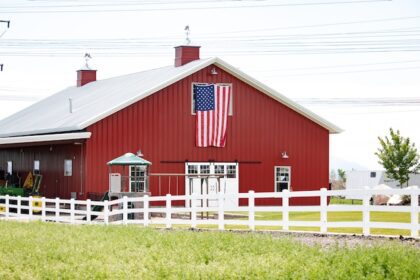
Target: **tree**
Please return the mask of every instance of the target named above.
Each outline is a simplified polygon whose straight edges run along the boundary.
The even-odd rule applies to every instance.
[[[414,143],[411,143],[409,138],[402,137],[399,131],[394,132],[394,130],[390,127],[390,139],[387,135],[385,138],[378,137],[381,146],[375,154],[379,159],[378,163],[380,163],[384,168],[388,177],[389,178],[398,181],[401,188],[406,183],[408,187],[409,177],[410,173],[416,173],[420,170],[419,159],[419,155]]]
[[[344,183],[345,183],[347,178],[346,177],[346,172],[342,169],[338,169],[337,171],[339,179]]]

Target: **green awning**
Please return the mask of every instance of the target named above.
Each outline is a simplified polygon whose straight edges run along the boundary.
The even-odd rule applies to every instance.
[[[135,155],[132,153],[127,153],[123,155],[108,162],[107,165],[118,165],[122,166],[129,165],[151,165],[152,163],[140,157]]]

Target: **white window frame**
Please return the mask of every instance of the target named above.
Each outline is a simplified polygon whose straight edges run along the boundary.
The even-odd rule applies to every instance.
[[[288,183],[288,190],[291,191],[292,191],[291,186],[291,166],[275,166],[274,169],[274,192],[277,192],[277,183],[281,183],[283,181],[277,181],[277,169],[282,169],[280,168],[288,169],[289,178]]]
[[[146,176],[147,168],[146,166],[138,165],[130,165],[129,168],[129,192],[133,192],[132,189],[132,183],[134,182],[143,183],[143,191],[146,192]],[[137,180],[133,180],[133,177],[136,177],[131,175],[132,173],[132,168],[134,168],[135,167],[139,167],[144,173],[143,179],[141,180],[140,181],[141,177],[137,177],[138,180]]]
[[[191,113],[192,115],[196,115],[194,103],[194,85],[209,85],[213,83],[205,83],[193,82],[191,86]],[[233,114],[233,84],[231,83],[216,83],[216,85],[229,86],[230,86],[231,90],[230,102],[229,107],[229,111],[228,116],[232,116]]]
[[[65,159],[64,162],[64,176],[66,177],[70,177],[72,176],[73,166],[73,160],[71,159]]]

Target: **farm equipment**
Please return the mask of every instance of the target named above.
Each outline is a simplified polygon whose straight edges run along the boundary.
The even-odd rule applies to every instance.
[[[8,185],[8,180],[0,180],[0,196],[4,196],[7,195],[17,197],[17,196],[26,197],[32,196],[35,199],[31,202],[33,207],[42,207],[41,196],[39,195],[39,191],[42,180],[42,175],[38,174],[32,174],[32,172],[29,172],[23,185],[24,186]],[[41,210],[33,210],[33,213],[39,213]],[[4,209],[0,209],[0,212],[5,210]],[[0,200],[1,203],[4,203],[4,201]]]
[[[103,206],[98,205],[94,205],[96,206],[93,206],[92,211],[99,212],[99,211],[103,211]],[[109,199],[109,194],[107,191],[103,196],[101,200],[100,201],[110,200]],[[99,216],[95,215],[92,215],[91,218],[93,220],[97,218]],[[83,220],[86,221],[87,219],[87,217],[84,217]]]

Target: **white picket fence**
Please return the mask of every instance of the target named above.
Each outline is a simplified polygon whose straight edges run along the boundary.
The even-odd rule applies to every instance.
[[[165,196],[148,196],[132,198],[124,197],[118,200],[106,201],[77,200],[24,197],[0,196],[0,218],[50,221],[74,224],[140,224],[147,226],[154,224],[170,228],[174,225],[186,225],[192,228],[196,228],[200,225],[214,225],[220,230],[224,230],[226,225],[244,226],[254,231],[257,226],[264,226],[277,227],[285,231],[290,231],[290,227],[316,227],[320,229],[320,233],[327,233],[329,228],[362,228],[363,235],[370,235],[371,228],[396,229],[410,230],[412,237],[419,238],[419,200],[420,190],[416,188],[411,189],[366,190],[338,190],[330,191],[323,189],[316,191],[284,191],[280,193],[263,193],[251,191],[243,193],[229,195],[222,193],[211,195],[185,195],[173,196],[169,194]],[[411,205],[405,206],[382,206],[370,205],[371,196],[380,194],[392,195],[396,194],[411,196]],[[405,212],[410,213],[410,223],[396,222],[374,222],[369,218],[372,211],[393,212]],[[327,221],[327,212],[341,212],[343,211],[355,211],[362,212],[362,221]],[[356,193],[364,195],[362,205],[328,204],[328,197],[352,195]],[[320,221],[290,221],[289,212],[320,212]],[[298,206],[290,205],[290,199],[299,197],[319,197],[320,205],[310,206]],[[282,213],[282,220],[256,220],[257,212],[275,212]],[[248,201],[247,206],[225,207],[224,199],[244,199]],[[255,201],[264,198],[274,198],[278,206],[257,206]],[[183,205],[182,207],[174,206],[175,201]],[[151,206],[160,201],[163,206]],[[133,203],[142,207],[132,208]],[[213,203],[201,203],[204,201],[213,201]],[[226,218],[227,214],[233,218]],[[95,206],[102,209],[94,209]],[[202,205],[213,205],[203,207]]]

